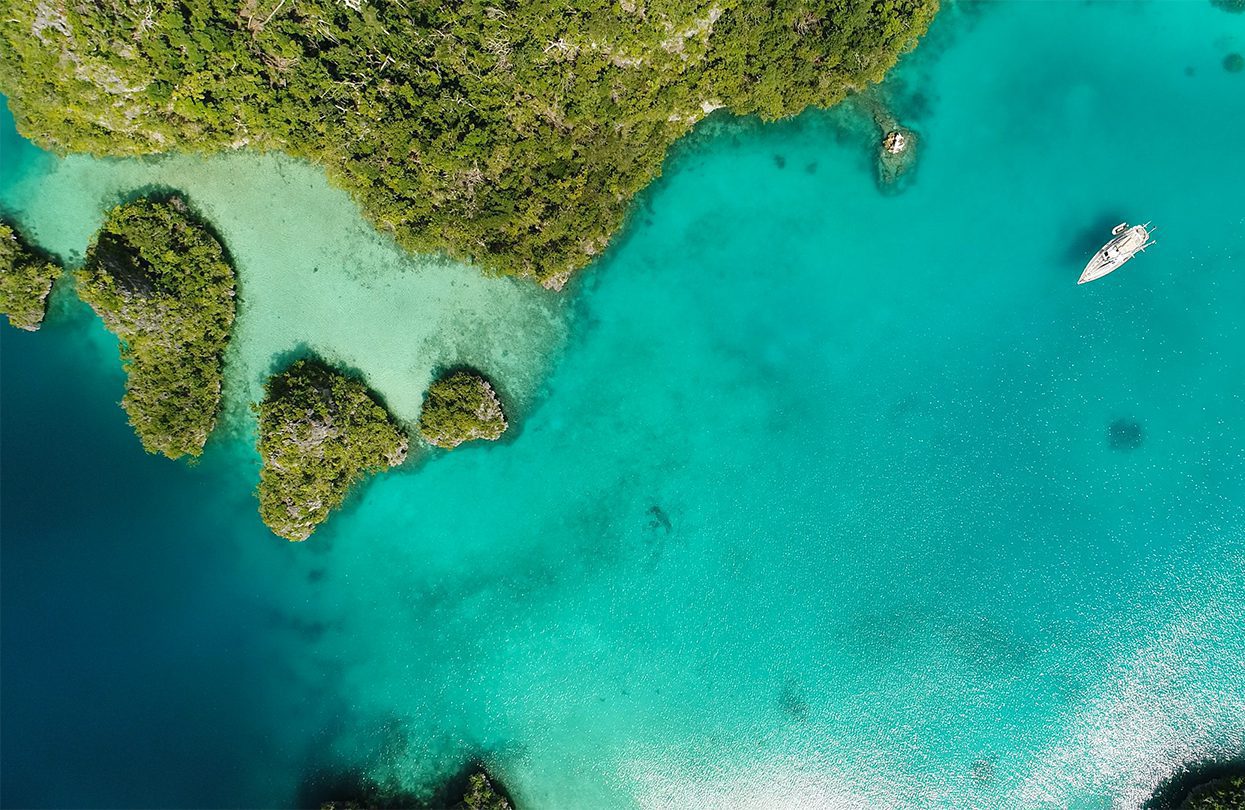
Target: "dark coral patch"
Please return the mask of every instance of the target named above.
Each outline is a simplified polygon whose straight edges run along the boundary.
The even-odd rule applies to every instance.
[[[810,716],[811,708],[804,691],[800,684],[794,680],[789,679],[782,687],[779,694],[779,704],[787,717],[794,721],[805,721]]]
[[[983,758],[973,761],[971,768],[971,775],[974,780],[981,783],[990,782],[995,777],[996,771],[995,761],[991,758]]]
[[[1139,448],[1144,442],[1144,430],[1141,424],[1135,420],[1127,418],[1120,418],[1111,423],[1108,434],[1110,447],[1114,450],[1121,451],[1130,451]]]
[[[1245,70],[1245,56],[1239,53],[1230,53],[1223,59],[1223,66],[1225,70],[1231,73],[1239,73]]]

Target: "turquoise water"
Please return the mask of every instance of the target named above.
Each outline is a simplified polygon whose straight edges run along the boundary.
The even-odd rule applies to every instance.
[[[144,163],[47,159],[3,134],[0,197],[49,248],[79,256],[105,205],[135,183],[176,185],[212,216],[239,262],[244,306],[230,359],[229,426],[193,469],[143,455],[124,422],[114,342],[65,294],[40,334],[2,330],[3,803],[14,806],[280,806],[321,797],[340,773],[355,770],[424,795],[471,759],[487,763],[525,807],[1135,808],[1181,763],[1245,752],[1245,151],[1245,76],[1222,69],[1224,54],[1245,49],[1245,19],[1202,3],[1063,3],[952,7],[892,81],[901,117],[923,134],[919,172],[902,196],[878,194],[860,126],[848,113],[811,113],[770,127],[714,117],[678,148],[613,248],[560,299],[443,262],[404,258],[358,223],[357,212],[312,169],[268,157]],[[255,460],[244,404],[277,356],[306,344],[362,371],[407,419],[431,368],[460,356],[493,369],[524,415],[507,442],[420,458],[366,487],[307,544],[287,545],[266,534],[254,511]],[[1072,283],[1106,230],[1122,219],[1156,222],[1158,245],[1123,270],[1088,287]],[[332,301],[349,300],[359,328],[341,329]]]

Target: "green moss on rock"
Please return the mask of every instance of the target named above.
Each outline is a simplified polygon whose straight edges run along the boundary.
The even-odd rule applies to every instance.
[[[8,96],[21,132],[48,149],[118,155],[246,147],[281,150],[317,161],[355,195],[370,218],[409,249],[446,251],[504,273],[533,276],[553,287],[591,260],[621,224],[630,199],[659,173],[668,146],[715,108],[772,120],[840,101],[848,92],[878,81],[925,30],[937,9],[937,0],[502,0],[495,2],[400,2],[393,0],[153,0],[142,2],[9,2],[0,24],[0,91]]]
[[[85,267],[76,273],[78,292],[120,340],[122,360],[127,374],[126,391],[122,404],[146,451],[174,458],[200,455],[219,412],[222,383],[222,360],[235,317],[235,274],[219,241],[179,197],[142,199],[113,208],[88,250]]]
[[[488,381],[476,372],[458,369],[445,375],[432,383],[427,394],[419,420],[419,429],[425,441],[445,449],[453,449],[463,443],[478,439],[497,440],[508,427],[499,398]]]
[[[21,236],[11,224],[0,220],[0,314],[6,315],[10,326],[29,331],[36,331],[42,323],[46,310],[46,302],[55,280],[63,268],[43,256],[24,241]]]
[[[363,384],[315,361],[303,360],[267,381],[264,400],[259,406],[259,451],[262,461],[258,494],[262,520],[275,534],[292,541],[303,541],[343,502],[351,487],[367,476],[397,465],[405,460],[409,443],[389,414]]]

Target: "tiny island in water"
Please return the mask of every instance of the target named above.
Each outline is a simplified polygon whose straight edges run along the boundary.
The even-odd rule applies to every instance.
[[[375,229],[410,252],[436,253],[557,292],[604,251],[625,221],[634,197],[658,178],[671,145],[717,109],[770,122],[852,99],[873,125],[875,178],[882,193],[898,194],[911,179],[925,139],[902,122],[874,86],[922,39],[938,11],[938,0],[635,0],[451,4],[337,0],[153,0],[149,4],[7,2],[0,28],[0,84],[22,135],[50,152],[112,157],[275,150],[323,166],[333,182],[350,193]],[[143,449],[176,463],[196,462],[221,421],[229,348],[238,314],[239,278],[229,246],[189,192],[137,187],[108,213],[81,257],[68,261],[45,251],[17,218],[0,211],[0,310],[17,330],[39,330],[55,287],[77,296],[117,339],[126,385],[121,405]],[[463,364],[450,351],[427,388],[417,420],[400,420],[360,373],[304,347],[274,366],[252,411],[260,467],[255,492],[259,517],[273,534],[290,541],[308,541],[364,480],[410,462],[499,441],[518,417],[495,370]],[[1218,769],[1172,789],[1161,801],[1184,810],[1245,808],[1245,779]],[[472,810],[508,810],[513,804],[502,786],[474,764],[449,803]],[[325,808],[403,807],[409,797],[371,784],[352,795],[321,797]],[[1222,58],[1224,72],[1239,73],[1245,63],[1235,51]],[[672,523],[660,505],[649,507],[665,536]],[[1230,15],[1243,11],[1239,0],[1212,0]]]

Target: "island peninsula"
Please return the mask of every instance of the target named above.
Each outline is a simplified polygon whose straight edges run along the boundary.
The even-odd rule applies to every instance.
[[[880,78],[929,26],[938,0],[550,0],[456,3],[365,0],[158,0],[140,5],[43,0],[8,5],[0,25],[0,91],[8,96],[21,133],[48,150],[103,155],[143,155],[179,150],[276,149],[323,164],[334,181],[351,191],[373,223],[411,251],[441,251],[495,272],[532,277],[555,288],[600,252],[621,224],[631,198],[657,175],[669,145],[715,108],[771,120],[834,104]]]

